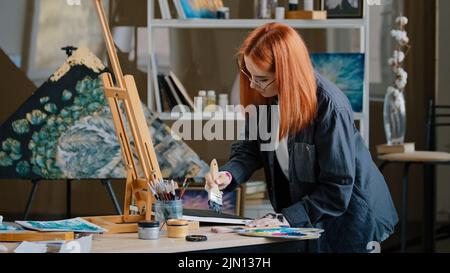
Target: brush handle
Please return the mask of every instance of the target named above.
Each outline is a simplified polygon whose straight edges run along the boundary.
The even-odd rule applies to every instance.
[[[218,164],[216,159],[213,159],[210,165],[210,172],[214,180],[216,180],[218,177]]]

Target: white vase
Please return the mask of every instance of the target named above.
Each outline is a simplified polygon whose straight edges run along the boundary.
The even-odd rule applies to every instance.
[[[405,139],[406,127],[406,111],[404,93],[397,90],[393,91],[388,91],[385,97],[384,104],[384,125],[387,142],[388,145],[394,145],[403,144]]]

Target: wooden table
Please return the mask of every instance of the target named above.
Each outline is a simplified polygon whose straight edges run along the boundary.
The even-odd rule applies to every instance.
[[[403,163],[404,165],[402,187],[402,204],[400,221],[401,227],[401,251],[405,253],[407,242],[406,233],[407,211],[408,195],[409,169],[412,164],[421,164],[425,166],[423,183],[424,195],[424,207],[423,211],[424,215],[424,229],[423,233],[424,239],[424,252],[434,252],[436,199],[436,185],[433,173],[426,167],[437,165],[441,165],[450,164],[450,154],[442,152],[416,151],[415,152],[380,155],[377,158],[383,161],[380,167],[381,173],[387,165],[393,163]]]
[[[201,227],[198,231],[188,233],[191,234],[206,235],[209,239],[204,242],[189,242],[182,238],[168,238],[163,232],[159,240],[139,240],[137,233],[123,234],[109,234],[95,235],[92,244],[92,253],[166,253],[189,252],[227,253],[238,252],[254,253],[275,252],[315,252],[317,249],[317,240],[303,240],[305,241],[296,240],[265,238],[244,236],[233,233],[220,234],[212,233],[210,227]],[[8,252],[13,252],[18,244],[10,244],[0,243],[8,248]]]

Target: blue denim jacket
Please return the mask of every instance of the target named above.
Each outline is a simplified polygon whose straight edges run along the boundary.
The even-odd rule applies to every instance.
[[[318,107],[317,114],[313,123],[296,135],[290,135],[288,139],[289,165],[289,174],[288,185],[290,197],[290,205],[280,209],[277,204],[282,197],[270,193],[284,176],[275,170],[276,157],[274,151],[261,151],[260,145],[264,143],[259,137],[255,140],[243,140],[233,144],[229,162],[220,169],[223,171],[229,171],[234,178],[226,191],[232,190],[242,183],[246,182],[257,169],[264,168],[269,194],[273,208],[282,212],[292,227],[313,227],[326,230],[319,242],[320,252],[369,252],[368,244],[372,242],[382,242],[393,233],[398,217],[384,178],[373,161],[363,140],[354,123],[354,115],[347,97],[334,85],[316,73],[318,87],[317,91]]]

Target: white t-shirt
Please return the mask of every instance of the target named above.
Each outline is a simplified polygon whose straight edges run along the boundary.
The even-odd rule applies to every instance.
[[[280,121],[280,117],[279,106],[277,112],[276,110],[276,114],[272,116],[272,118],[274,122],[271,124],[277,124],[277,128],[275,138],[276,136],[276,155],[277,159],[282,171],[287,179],[289,180],[289,156],[287,142],[288,139],[287,136],[280,140],[279,139]]]

